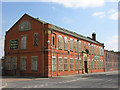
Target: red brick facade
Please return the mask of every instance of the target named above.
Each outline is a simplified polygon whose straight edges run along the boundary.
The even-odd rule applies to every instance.
[[[89,73],[98,72],[103,72],[105,68],[104,66],[104,49],[104,45],[100,43],[99,42],[83,36],[84,37],[81,36],[80,38],[74,35],[68,34],[71,33],[73,34],[73,32],[65,31],[69,33],[65,33],[61,31],[53,29],[53,25],[48,23],[43,22],[30,16],[26,14],[22,17],[22,18],[18,20],[12,28],[11,27],[7,33],[6,31],[5,42],[5,57],[6,61],[9,56],[12,61],[12,57],[16,57],[17,59],[17,67],[16,69],[6,70],[7,74],[18,75],[36,76],[43,77],[47,77],[64,75],[75,74]],[[20,25],[23,21],[29,21],[31,26],[30,30],[23,31],[19,31]],[[37,71],[32,71],[31,68],[32,63],[31,62],[31,56],[37,56]],[[20,59],[22,56],[26,56],[27,57],[26,62],[26,71],[21,71],[20,69],[21,67],[20,62],[21,64]],[[18,39],[18,49],[10,49],[10,40],[15,40]],[[26,35],[27,36],[26,43],[26,49],[21,49],[21,37],[22,35]],[[93,52],[95,50],[96,56],[95,56],[94,52],[93,54],[90,53],[88,43],[91,45],[92,43],[92,45],[103,49],[103,51],[102,52],[100,50],[96,49],[93,48]],[[63,42],[62,45],[63,48],[61,49],[58,48],[58,36],[61,35],[62,37]],[[64,36],[68,38],[68,50],[64,50]],[[38,45],[36,46],[34,46],[34,34],[37,33],[38,33]],[[78,49],[78,41],[81,41],[82,45],[82,52],[79,52]],[[56,66],[56,71],[53,71],[53,66],[52,57],[55,57],[56,63],[54,66]],[[68,70],[64,70],[65,66],[65,62],[64,60],[67,56],[68,64]],[[70,51],[70,38],[74,39],[73,40],[73,51]],[[62,70],[59,70],[59,58],[62,58],[62,64],[60,68],[62,68]],[[75,40],[77,40],[77,50],[75,53]],[[81,59],[81,63],[79,63],[79,61],[76,63],[75,63],[75,59],[77,60]],[[76,70],[76,68],[75,64],[77,64],[78,64],[78,69],[81,65],[81,68]],[[9,64],[11,68],[13,66],[11,61],[9,62],[12,64]],[[86,44],[86,48],[84,48],[84,41]],[[72,59],[73,64],[71,64],[70,59]],[[100,55],[100,51],[102,54],[103,52],[103,55]],[[73,68],[73,70],[69,70],[72,68]],[[93,63],[90,61],[93,60]],[[55,43],[54,44],[54,45],[51,44]],[[44,35],[43,33],[44,30]],[[53,38],[54,36],[54,40]],[[44,39],[44,43],[43,41]]]

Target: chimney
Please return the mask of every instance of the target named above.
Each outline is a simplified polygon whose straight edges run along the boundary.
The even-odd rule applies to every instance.
[[[92,39],[96,41],[96,33],[92,33]]]

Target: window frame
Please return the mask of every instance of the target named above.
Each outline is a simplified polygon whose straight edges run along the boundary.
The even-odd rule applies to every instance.
[[[26,20],[22,21],[19,25],[19,32],[27,31],[31,30],[31,25],[30,21]],[[23,29],[20,28],[23,27]],[[26,25],[25,26],[25,24],[26,24]]]
[[[20,70],[22,71],[26,71],[27,65],[27,56],[21,56],[20,59]],[[24,58],[26,60],[24,61],[25,63],[24,65],[22,61],[21,63],[21,58]],[[23,65],[24,67],[25,68],[22,67]]]
[[[38,71],[38,56],[31,56],[31,71],[35,71],[36,72]],[[34,64],[34,65],[32,64],[33,61],[32,61],[33,59],[32,58],[37,58],[37,59],[35,59],[36,60],[37,65]],[[33,68],[34,66],[36,66],[36,68]],[[34,62],[35,62],[35,61]],[[33,65],[33,66],[32,66]]]
[[[21,36],[21,49],[23,50],[27,49],[27,35],[22,35]],[[25,36],[25,39],[24,40],[26,41],[22,41],[22,38]],[[23,46],[24,45],[26,46]]]
[[[62,57],[58,57],[58,67],[58,71],[63,71],[63,58]],[[62,59],[62,61],[61,64],[59,59]],[[60,69],[60,65],[61,65],[62,69]]]
[[[69,69],[68,58],[66,57],[64,57],[64,71],[68,71]],[[66,69],[65,70],[65,65],[68,65],[66,67],[68,68]],[[66,64],[65,61],[65,60],[67,60]]]
[[[34,46],[38,46],[38,42],[39,40],[38,40],[38,33],[34,33],[34,44],[33,44]],[[37,35],[36,39],[35,39],[35,35]],[[37,42],[37,44],[35,44],[35,40]],[[37,39],[37,40],[36,40]]]

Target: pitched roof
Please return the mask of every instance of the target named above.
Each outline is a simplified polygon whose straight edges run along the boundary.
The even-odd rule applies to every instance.
[[[61,32],[75,37],[80,39],[85,40],[89,42],[90,42],[100,45],[104,46],[105,45],[101,43],[92,39],[93,38],[83,36],[75,32],[73,32],[71,31],[57,26],[49,23],[41,20],[37,18],[35,18],[25,13],[21,18],[25,15],[29,16],[29,17],[33,18],[33,19],[45,24],[47,23],[51,25],[51,29],[53,29],[53,30]],[[19,20],[18,19],[18,21],[19,21]],[[17,22],[16,21],[16,23],[17,23]],[[13,26],[14,26],[14,25],[13,24]]]

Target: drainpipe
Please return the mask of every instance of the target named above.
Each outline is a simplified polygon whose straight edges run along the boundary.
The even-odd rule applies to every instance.
[[[52,52],[53,40],[52,33],[53,35],[53,30],[51,30],[51,78],[52,76],[52,71],[53,73],[52,68]]]
[[[79,73],[79,51],[80,47],[78,50],[78,75]],[[77,41],[79,42],[79,38]],[[79,44],[78,45],[79,47]]]
[[[43,24],[43,78],[44,76],[44,22]]]

